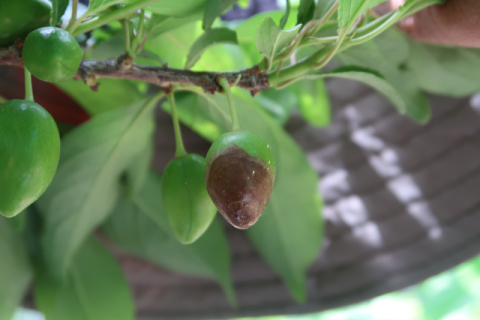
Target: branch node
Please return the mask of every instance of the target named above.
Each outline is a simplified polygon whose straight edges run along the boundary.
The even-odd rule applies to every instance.
[[[94,74],[88,73],[85,79],[84,80],[85,84],[90,87],[95,91],[97,91],[93,89],[93,87],[98,87],[98,82],[97,84],[96,78]]]
[[[126,54],[118,57],[118,62],[121,66],[121,70],[124,71],[132,69],[134,65],[134,58],[129,56],[130,55]]]

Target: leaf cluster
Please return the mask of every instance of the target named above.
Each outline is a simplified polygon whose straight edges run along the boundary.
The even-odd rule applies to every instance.
[[[408,0],[397,10],[379,18],[368,11],[383,0],[301,0],[297,7],[287,0],[285,10],[262,13],[240,22],[224,22],[217,18],[237,2],[230,0],[92,0],[86,9],[75,1],[71,19],[61,20],[69,2],[65,0],[52,0],[51,25],[64,25],[84,46],[85,57],[94,60],[112,59],[125,53],[139,64],[208,71],[213,73],[249,68],[257,64],[261,72],[267,73],[272,88],[261,92],[254,98],[244,91],[234,89],[233,93],[241,128],[259,134],[273,150],[277,166],[277,178],[271,199],[261,219],[245,233],[258,253],[283,280],[296,300],[301,303],[307,298],[306,282],[307,270],[320,252],[323,235],[322,203],[317,190],[319,178],[300,148],[282,127],[295,109],[312,125],[322,127],[330,123],[330,110],[326,78],[340,78],[362,82],[376,89],[400,112],[419,122],[427,122],[431,113],[428,100],[421,91],[460,96],[480,90],[480,73],[475,71],[480,63],[480,51],[471,49],[449,48],[420,44],[411,40],[392,26],[401,19],[439,0]],[[116,261],[93,234],[97,231],[129,253],[179,273],[212,279],[219,283],[233,306],[236,302],[230,275],[231,258],[226,236],[220,223],[217,219],[199,240],[190,245],[183,245],[174,237],[160,201],[161,177],[149,168],[153,151],[154,109],[160,103],[166,112],[172,111],[160,92],[146,98],[148,86],[138,81],[102,79],[97,92],[74,80],[58,83],[59,87],[77,101],[91,116],[91,120],[73,129],[63,136],[60,163],[54,180],[43,196],[25,212],[12,221],[0,216],[0,319],[9,319],[32,278],[37,306],[49,320],[62,319],[134,319],[133,305],[128,285]],[[226,98],[221,95],[210,95],[195,87],[177,84],[174,88],[179,120],[210,142],[231,128],[232,123]],[[324,67],[333,59],[342,66],[335,69]]]

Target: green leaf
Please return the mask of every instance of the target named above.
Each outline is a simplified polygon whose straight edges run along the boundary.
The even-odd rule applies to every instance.
[[[153,12],[158,14],[172,16],[185,16],[194,14],[203,13],[205,9],[206,5],[206,0],[187,0],[189,1],[181,0],[161,0],[154,4],[149,6],[148,9]]]
[[[91,15],[101,12],[116,4],[127,4],[137,2],[140,0],[90,0],[89,2],[89,6],[87,12]]]
[[[446,0],[406,0],[402,6],[400,6],[400,9],[404,9],[406,7],[411,6],[409,10],[405,12],[406,13],[402,16],[405,17],[424,8],[428,6],[439,4],[443,4]]]
[[[282,90],[271,89],[262,91],[254,98],[262,108],[275,122],[282,126],[287,122],[292,112],[297,104],[297,98],[293,90],[291,90],[291,86]]]
[[[237,2],[237,0],[206,0],[206,7],[204,12],[203,23],[203,29],[206,30],[210,29],[215,19],[226,10],[231,6]]]
[[[190,69],[200,58],[203,52],[213,45],[220,44],[238,44],[236,32],[227,28],[220,28],[216,29],[212,29],[208,30],[199,38],[194,42],[189,51],[185,65],[185,69]]]
[[[0,293],[0,319],[11,319],[16,309],[20,305],[32,277],[32,271],[28,257],[26,245],[22,236],[12,228],[6,218],[2,216],[0,219]]]
[[[344,66],[327,73],[320,73],[307,76],[306,79],[313,79],[327,77],[335,77],[359,81],[371,86],[385,96],[390,102],[396,106],[397,110],[401,113],[406,113],[407,107],[400,94],[386,81],[382,75],[370,69],[354,66]]]
[[[59,23],[61,18],[65,12],[68,6],[69,2],[69,0],[51,0],[52,4],[52,10],[51,14],[50,23],[51,26],[55,26]]]
[[[7,220],[7,221],[14,230],[20,233],[25,229],[26,220],[28,209],[28,208],[24,210],[24,211],[17,215],[8,219]]]
[[[287,22],[290,14],[291,8],[290,0],[286,0],[286,7],[285,12],[280,22],[280,29],[284,29]]]
[[[235,26],[235,30],[237,31],[237,35],[240,45],[243,50],[243,55],[249,57],[251,61],[257,62],[263,58],[263,57],[258,51],[256,47],[256,40],[255,42],[258,27],[260,23],[264,19],[269,16],[275,21],[281,21],[282,17],[284,16],[285,12],[279,10],[277,11],[271,11],[257,14],[249,18],[243,22]],[[292,7],[286,24],[283,29],[287,29],[295,27],[296,17],[296,8]]]
[[[144,97],[144,93],[139,90],[132,82],[126,80],[112,79],[100,79],[96,81],[100,84],[97,91],[93,91],[81,81],[75,81],[74,79],[61,82],[55,84],[64,91],[77,102],[91,115],[97,115],[123,107],[139,101]]]
[[[297,25],[300,24],[304,25],[313,18],[314,13],[316,4],[314,0],[300,0],[297,17]]]
[[[48,320],[130,320],[134,320],[134,311],[132,299],[128,285],[117,262],[108,250],[93,236],[89,236],[80,248],[72,261],[72,265],[64,282],[60,284],[50,277],[45,269],[40,269],[35,278],[35,304]]]
[[[127,0],[128,1],[116,0],[90,0],[89,2],[88,13],[93,14],[101,11],[115,4],[124,2],[130,2]]]
[[[145,32],[147,36],[153,38],[158,36],[164,33],[184,25],[202,19],[202,14],[196,14],[178,17],[174,16],[168,16],[156,14],[154,13],[148,22],[145,27]]]
[[[234,90],[235,94],[242,94],[241,98],[235,98],[240,126],[243,130],[251,131],[260,135],[269,145],[274,153],[277,169],[277,175],[272,196],[263,215],[255,225],[246,231],[255,247],[267,262],[283,279],[297,301],[304,301],[306,294],[305,282],[307,269],[317,256],[319,252],[323,235],[323,223],[321,217],[321,202],[317,191],[318,175],[311,167],[302,151],[282,128],[265,114],[255,100],[244,93]],[[222,114],[215,117],[211,114],[228,112],[228,106],[225,97],[219,95],[208,96],[200,91],[195,91],[204,97],[204,101],[212,106],[208,108],[200,103],[197,107],[217,125],[219,132],[229,131],[230,125],[227,121],[215,122],[215,119],[222,119]],[[180,120],[196,131],[198,127],[191,117],[184,118],[191,108],[179,100],[177,106]]]
[[[37,203],[44,218],[44,224],[42,240],[47,266],[57,278],[64,276],[76,252],[89,233],[106,218],[115,204],[118,196],[118,181],[122,173],[129,165],[134,157],[145,148],[153,131],[153,122],[152,111],[159,97],[146,99],[131,106],[99,115],[66,135],[62,142],[62,148],[57,172],[50,186]]]
[[[86,51],[84,60],[108,60],[115,59],[120,55],[125,53],[125,34],[123,33],[121,34],[116,34],[111,36],[107,39],[93,46],[93,47]]]
[[[132,199],[142,188],[146,178],[151,166],[151,163],[154,151],[154,147],[153,136],[148,141],[143,150],[134,157],[131,163],[126,170],[126,173],[128,185],[128,194],[127,198]]]
[[[421,93],[419,84],[413,72],[405,67],[409,53],[409,46],[405,36],[399,31],[393,29],[389,29],[370,41],[353,47],[341,53],[337,56],[345,65],[355,65],[374,70],[380,73],[385,79],[400,95],[405,104],[405,113],[417,122],[424,123],[428,121],[431,115],[430,105],[427,98]]]
[[[257,50],[267,58],[269,62],[269,70],[271,67],[274,56],[286,47],[289,42],[291,42],[298,33],[300,29],[301,25],[298,25],[292,29],[283,31],[278,27],[270,16],[268,16],[263,20],[258,27],[255,39],[256,45]]]
[[[231,303],[235,305],[235,296],[230,279],[230,254],[226,238],[218,220],[214,220],[208,230],[195,242],[186,246],[179,242],[171,229],[163,208],[160,195],[161,189],[160,179],[154,172],[150,171],[141,190],[131,203],[120,201],[115,210],[115,214],[110,217],[102,228],[108,237],[129,252],[165,267],[170,270],[190,275],[215,279],[220,283]]]
[[[314,19],[319,19],[323,18],[326,14],[333,6],[336,2],[338,0],[319,0],[315,9],[314,15]]]
[[[459,97],[469,95],[474,93],[480,91],[480,57],[480,49],[450,47],[450,48],[420,43],[410,39],[410,55],[407,64],[409,69],[414,72],[421,88],[432,93]]]
[[[197,38],[200,37],[203,32],[200,25],[194,22],[195,23],[189,23],[163,33],[156,37],[152,38],[153,37],[148,38],[145,44],[145,48],[150,51],[161,57],[168,62],[169,67],[176,68],[183,68],[190,48]]]
[[[179,92],[175,92],[175,99],[177,106],[177,111],[179,119],[184,123],[206,139],[212,141],[219,137],[220,134],[228,130],[227,128],[231,127],[231,119],[229,113],[221,108],[217,105],[211,102],[212,100],[210,96],[197,95],[189,93]],[[170,105],[165,102],[162,106],[164,110],[170,113]]]
[[[301,80],[290,87],[297,94],[298,102],[298,107],[301,114],[306,121],[311,124],[318,127],[325,127],[330,123],[331,113],[330,103],[327,89],[322,78],[318,78],[313,81],[309,80]]]
[[[356,19],[363,13],[386,0],[339,0],[338,16],[339,28],[343,28],[347,26],[350,22]]]

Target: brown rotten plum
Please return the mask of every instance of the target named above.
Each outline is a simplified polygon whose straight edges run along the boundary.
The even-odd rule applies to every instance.
[[[230,224],[239,229],[246,229],[256,223],[263,212],[270,198],[273,189],[275,177],[275,163],[272,151],[265,141],[259,136],[251,132],[238,131],[224,134],[213,143],[206,157],[207,165],[205,177],[205,181],[208,193],[219,211]]]

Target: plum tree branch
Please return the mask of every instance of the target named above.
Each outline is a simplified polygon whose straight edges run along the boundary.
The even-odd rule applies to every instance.
[[[193,85],[203,88],[205,92],[211,93],[222,92],[223,88],[217,81],[219,76],[225,76],[230,85],[234,84],[239,76],[241,76],[240,81],[235,85],[241,88],[248,90],[254,95],[259,92],[269,88],[269,81],[266,73],[262,71],[256,66],[234,72],[217,73],[215,72],[200,72],[181,69],[170,68],[167,66],[159,67],[138,65],[133,63],[133,59],[125,55],[121,55],[117,59],[104,61],[82,61],[80,66],[74,78],[83,80],[86,84],[95,89],[98,84],[96,80],[102,78],[109,78],[135,80],[144,81],[165,88],[176,84]],[[0,48],[0,65],[22,66],[23,62],[21,56],[21,45],[17,44],[6,48]]]

